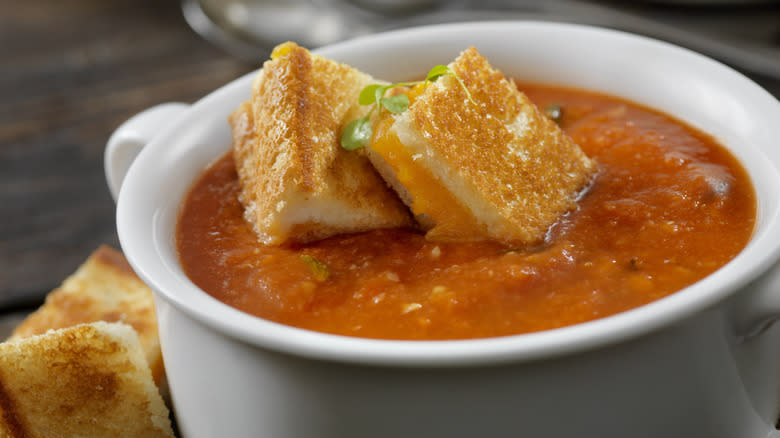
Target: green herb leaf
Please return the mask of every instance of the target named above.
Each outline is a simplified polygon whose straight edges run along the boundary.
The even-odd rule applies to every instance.
[[[387,85],[378,87],[375,91],[375,98],[374,103],[375,103],[377,107],[379,107],[384,96],[387,91],[395,85],[393,84],[389,85]]]
[[[444,65],[437,65],[430,69],[426,77],[426,82],[433,82],[439,78],[439,77],[446,76],[450,75],[455,76],[455,74],[448,66]]]
[[[351,151],[361,148],[369,144],[372,134],[372,127],[370,121],[370,113],[365,116],[354,120],[347,124],[342,133],[341,140],[341,146],[345,149]]]
[[[379,88],[384,88],[378,84],[373,84],[365,87],[360,92],[358,101],[360,105],[371,105],[377,101],[376,94]],[[383,91],[382,95],[385,93]]]
[[[389,111],[394,114],[399,114],[404,112],[408,109],[409,103],[409,97],[405,94],[399,94],[394,96],[380,99],[380,103],[383,107]]]
[[[397,87],[407,86],[412,87],[424,81],[415,81],[413,82],[402,82],[385,85],[373,84],[364,87],[359,94],[358,101],[360,105],[373,105],[367,115],[349,122],[345,127],[341,136],[341,145],[344,149],[352,151],[368,145],[370,141],[373,131],[370,121],[370,116],[375,109],[381,114],[382,107],[394,114],[404,113],[409,108],[409,98],[405,93],[385,98],[387,91]],[[443,76],[453,76],[464,90],[469,100],[476,105],[468,89],[454,71],[445,65],[435,65],[428,73],[424,82],[432,82]]]
[[[465,92],[469,101],[476,106],[476,103],[472,97],[470,92],[461,79],[452,69],[445,65],[437,65],[432,68],[428,73],[426,77],[426,82],[433,82],[441,77],[448,76],[453,76],[461,87]]]
[[[329,278],[330,272],[328,268],[325,264],[318,260],[314,256],[303,254],[298,257],[303,261],[313,274],[315,279],[320,282],[323,282]]]

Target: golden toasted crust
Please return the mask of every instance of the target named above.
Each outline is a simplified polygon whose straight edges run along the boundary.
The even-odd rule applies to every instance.
[[[44,304],[16,327],[9,340],[15,340],[47,332],[48,330],[73,326],[77,324],[99,321],[115,322],[120,321],[130,325],[136,330],[140,339],[155,382],[165,391],[165,377],[157,330],[157,325],[152,292],[134,273],[123,254],[107,246],[101,246],[70,276],[64,281],[60,287],[49,293]]]
[[[173,437],[168,411],[153,381],[135,330],[125,324],[98,322],[47,332],[46,334],[0,344],[0,436],[12,438],[83,437],[105,438],[112,437]]]
[[[470,101],[467,94],[453,76],[443,77],[429,86],[413,103],[407,112],[397,117],[393,129],[401,142],[415,158],[415,162],[433,175],[473,217],[476,226],[468,225],[471,229],[454,230],[459,239],[474,240],[485,238],[514,243],[528,243],[541,240],[551,225],[564,213],[575,206],[576,198],[595,172],[596,166],[558,126],[530,102],[528,98],[473,48],[468,48],[449,66],[465,84],[476,105]],[[428,233],[429,238],[451,239],[454,231],[449,227],[446,235],[439,235],[439,229],[447,228],[446,217],[430,215],[436,225]]]
[[[335,234],[411,225],[411,220],[406,208],[376,173],[367,159],[359,154],[346,152],[340,145],[341,132],[346,123],[360,115],[357,100],[360,90],[372,81],[371,77],[343,64],[312,54],[293,43],[285,43],[275,49],[273,59],[266,62],[253,84],[251,103],[241,105],[229,118],[234,133],[233,152],[242,189],[241,198],[249,221],[253,223],[262,241],[269,244],[279,244],[289,240],[304,241],[320,239]]]

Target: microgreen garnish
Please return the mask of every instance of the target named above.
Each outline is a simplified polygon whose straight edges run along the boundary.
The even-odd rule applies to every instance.
[[[380,100],[382,107],[394,114],[399,114],[404,112],[408,109],[409,103],[409,97],[405,94],[396,94],[398,95],[383,98]]]
[[[432,82],[442,76],[451,75],[457,77],[455,73],[446,65],[437,65],[430,69],[427,75],[426,80]]]
[[[322,282],[328,279],[330,275],[330,271],[326,265],[314,257],[306,254],[301,254],[300,258],[307,266],[310,270],[317,281]]]
[[[400,94],[384,97],[389,90],[399,87],[412,87],[422,83],[431,83],[444,76],[453,76],[466,93],[469,101],[476,105],[468,89],[454,71],[445,65],[436,65],[428,73],[424,81],[402,82],[384,85],[372,84],[365,87],[361,90],[358,99],[359,104],[364,106],[371,105],[369,112],[364,116],[349,122],[342,131],[341,144],[344,149],[352,151],[365,146],[369,143],[373,133],[373,129],[369,119],[375,110],[379,113],[384,109],[394,114],[401,114],[407,110],[410,102],[406,94]]]
[[[341,144],[344,149],[351,151],[358,149],[368,144],[372,135],[372,129],[369,118],[370,117],[370,113],[365,116],[354,120],[347,124],[342,133],[341,140]]]

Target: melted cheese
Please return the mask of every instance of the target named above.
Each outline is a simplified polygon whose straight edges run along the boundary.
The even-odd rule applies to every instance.
[[[399,183],[405,187],[411,196],[412,200],[410,207],[415,216],[425,215],[436,223],[436,228],[428,233],[428,237],[440,240],[461,240],[474,233],[464,234],[462,230],[472,230],[479,227],[470,211],[460,203],[454,195],[433,175],[415,160],[408,149],[391,129],[394,119],[390,114],[386,114],[380,119],[375,128],[371,143],[371,149],[382,157],[392,168]]]

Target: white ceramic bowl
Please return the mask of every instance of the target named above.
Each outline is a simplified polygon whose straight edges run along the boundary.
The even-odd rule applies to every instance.
[[[253,73],[237,79],[192,105],[170,104],[153,108],[126,122],[109,140],[105,166],[112,191],[118,189],[117,225],[122,247],[135,270],[155,291],[162,348],[177,419],[184,437],[471,437],[475,436],[720,437],[763,437],[773,433],[778,411],[780,332],[766,324],[780,313],[780,270],[776,265],[780,250],[780,103],[761,88],[730,68],[692,52],[654,40],[599,28],[538,22],[485,22],[426,27],[371,36],[326,47],[316,51],[385,79],[405,79],[423,74],[431,65],[446,63],[471,44],[510,77],[602,91],[633,100],[673,115],[715,136],[740,159],[750,173],[759,196],[757,229],[749,245],[732,262],[705,279],[673,295],[631,311],[579,325],[538,333],[479,340],[415,342],[360,339],[312,332],[254,318],[213,299],[190,282],[179,265],[173,236],[179,205],[191,182],[206,166],[230,147],[227,115],[248,96]]]

